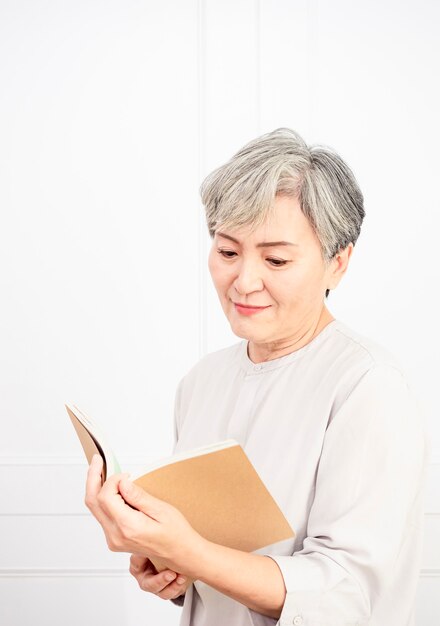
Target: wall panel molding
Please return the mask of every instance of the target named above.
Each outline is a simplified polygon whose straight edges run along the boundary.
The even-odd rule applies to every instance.
[[[80,455],[74,456],[63,457],[59,456],[55,457],[49,456],[0,456],[0,466],[46,466],[65,466],[63,465],[85,466],[85,461],[83,456]],[[146,461],[145,457],[133,456],[128,457],[123,457],[119,458],[121,465],[145,465]],[[436,459],[428,462],[428,467],[435,466],[440,466],[440,459]]]
[[[85,457],[80,455],[62,457],[58,456],[0,456],[0,466],[31,466],[35,467],[46,466],[50,466],[54,467],[61,466],[79,466],[86,467]],[[145,457],[134,456],[117,457],[122,467],[129,466],[137,466],[141,467],[146,465],[148,461]]]
[[[195,184],[197,190],[206,174],[205,167],[205,161],[206,147],[205,143],[206,131],[206,58],[206,13],[205,0],[198,0],[197,26],[198,38],[197,44],[198,52],[198,92],[197,96],[198,106],[198,179]],[[206,225],[203,208],[200,201],[198,227],[198,254],[199,258],[198,283],[199,300],[198,305],[199,325],[198,348],[199,360],[207,353],[206,314],[207,293],[206,286],[207,277],[206,258],[207,254],[206,239]]]
[[[127,569],[121,568],[74,568],[70,569],[66,568],[0,568],[0,578],[66,578],[89,577],[87,578],[128,577],[132,576]],[[425,568],[420,570],[420,578],[440,578],[440,568]]]
[[[28,516],[54,518],[85,517],[88,513],[84,503],[84,489],[87,466],[86,460],[79,456],[66,458],[56,457],[24,457],[0,457],[0,490],[3,496],[0,506],[0,517],[24,517]],[[440,483],[440,462],[431,462],[428,467],[424,506],[425,520],[437,524],[440,520],[440,493],[438,487]],[[145,458],[127,457],[121,459],[121,467],[135,476],[142,468],[146,467]]]
[[[0,568],[0,578],[79,578],[88,578],[127,577],[131,576],[126,568],[71,568],[73,569],[64,568]]]

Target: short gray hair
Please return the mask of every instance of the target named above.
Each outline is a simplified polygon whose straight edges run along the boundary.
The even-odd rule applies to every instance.
[[[218,227],[257,226],[263,222],[270,212],[276,195],[284,195],[298,197],[302,211],[309,221],[320,243],[324,261],[328,262],[351,242],[356,243],[365,213],[363,206],[363,196],[352,171],[337,153],[325,146],[308,146],[298,133],[288,128],[279,128],[250,141],[228,161],[209,174],[200,185],[200,195],[205,209],[209,233],[213,238]]]

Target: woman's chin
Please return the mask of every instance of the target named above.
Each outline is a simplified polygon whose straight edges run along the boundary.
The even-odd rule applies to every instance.
[[[264,343],[266,339],[266,335],[263,331],[263,329],[253,328],[251,324],[241,323],[235,320],[230,322],[231,330],[236,336],[257,343]]]

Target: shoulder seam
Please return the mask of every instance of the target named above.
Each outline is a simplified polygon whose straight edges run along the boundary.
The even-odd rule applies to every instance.
[[[376,366],[385,365],[395,370],[400,373],[402,377],[406,380],[405,373],[399,365],[393,362],[395,358],[384,346],[380,346],[385,352],[389,354],[389,359],[385,361],[379,361],[364,344],[357,340],[353,337],[346,333],[340,327],[335,330],[348,339],[353,343],[357,344],[362,350],[366,352],[371,359],[372,363],[372,367]]]
[[[377,362],[372,356],[373,360],[373,365],[366,370],[359,379],[349,392],[341,405],[341,406],[349,399],[352,394],[367,375],[369,375],[372,371],[381,367],[388,367],[398,373],[400,377],[403,381],[407,388],[411,391],[407,380],[403,372],[397,367],[392,364],[387,363],[383,363]]]

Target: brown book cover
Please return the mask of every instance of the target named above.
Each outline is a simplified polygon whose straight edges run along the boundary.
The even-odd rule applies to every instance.
[[[148,468],[132,480],[150,494],[171,504],[181,511],[197,532],[210,541],[229,547],[251,552],[295,536],[294,532],[275,501],[265,486],[243,449],[236,441],[230,439],[212,445],[176,454]],[[78,435],[89,463],[94,453],[100,453],[104,460],[105,478],[120,471],[115,456],[94,423],[74,405],[66,405],[66,409]],[[153,561],[159,572],[164,568],[161,563]]]

